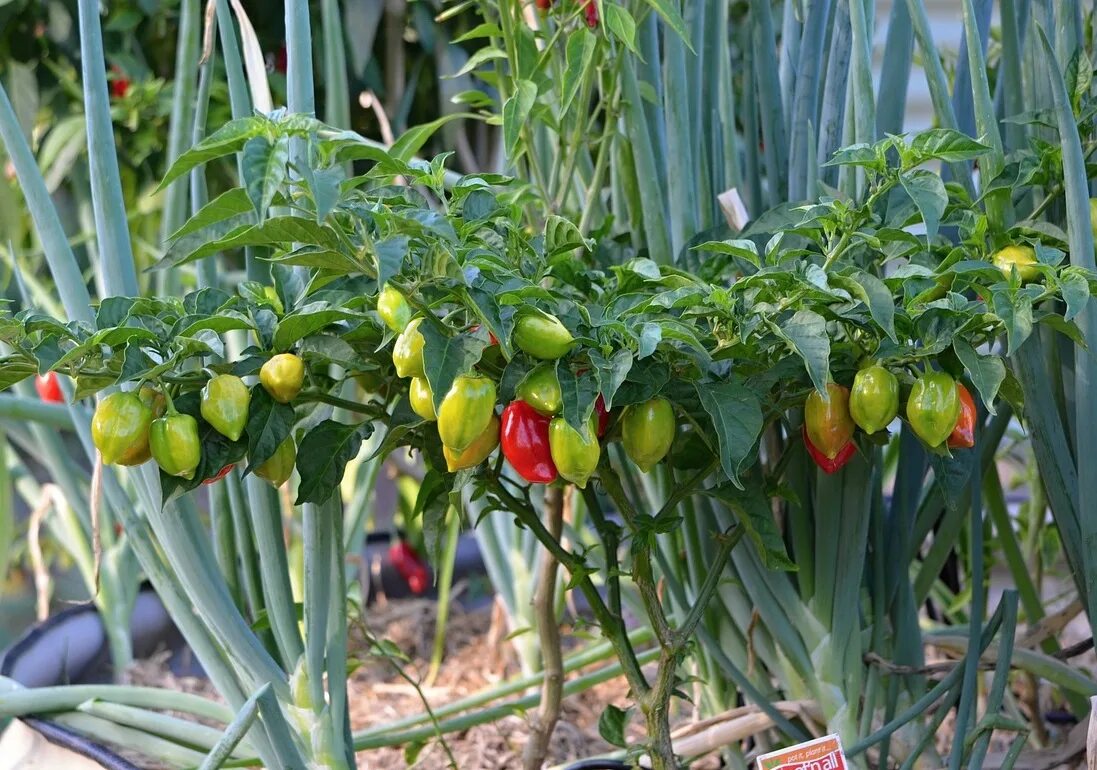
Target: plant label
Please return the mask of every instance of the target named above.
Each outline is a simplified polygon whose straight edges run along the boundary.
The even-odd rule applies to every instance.
[[[847,766],[838,734],[833,734],[757,757],[757,770],[846,770]]]

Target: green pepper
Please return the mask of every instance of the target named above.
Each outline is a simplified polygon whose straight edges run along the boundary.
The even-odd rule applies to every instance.
[[[948,439],[956,426],[961,414],[962,405],[960,396],[954,379],[945,372],[931,371],[916,380],[912,388],[906,407],[907,418],[914,432],[930,447],[937,447]]]
[[[452,451],[461,452],[473,443],[485,430],[493,417],[496,398],[496,386],[490,379],[480,376],[458,376],[455,380],[437,410],[438,432],[444,446],[449,447]]]
[[[291,353],[283,353],[274,356],[264,363],[260,370],[259,378],[261,384],[274,400],[280,403],[289,403],[294,400],[301,391],[304,381],[304,361],[298,356]]]
[[[553,418],[549,427],[549,443],[552,459],[560,477],[572,482],[582,489],[596,469],[600,458],[601,448],[596,434],[597,424],[597,417],[593,415],[582,432],[576,430],[562,417]]]
[[[100,400],[92,418],[91,429],[93,443],[100,453],[105,464],[135,465],[148,459],[149,443],[149,429],[154,417],[152,409],[134,392],[115,392]]]
[[[861,429],[870,434],[875,433],[886,428],[898,414],[899,398],[899,383],[897,377],[883,366],[873,365],[861,369],[855,376],[849,398],[849,411],[853,420]]]
[[[466,447],[463,451],[457,452],[444,445],[443,452],[449,473],[477,466],[487,458],[499,444],[500,420],[496,415],[492,414],[490,421],[479,437]]]
[[[281,443],[272,456],[254,470],[255,475],[267,481],[276,487],[280,487],[288,481],[294,469],[297,454],[295,444],[291,435]]]
[[[653,398],[645,402],[629,406],[624,412],[621,418],[622,441],[626,454],[643,472],[647,473],[668,454],[677,433],[674,411],[670,402],[664,398]]]
[[[198,432],[198,424],[196,419],[190,415],[173,412],[169,410],[168,414],[153,421],[149,431],[149,444],[152,456],[163,471],[169,475],[192,479],[201,459],[201,444]]]
[[[412,310],[404,296],[397,290],[386,284],[378,296],[377,311],[383,322],[394,332],[398,334],[404,331],[411,319]]]
[[[435,421],[437,417],[433,401],[433,394],[425,377],[414,377],[411,381],[409,392],[409,402],[412,409],[418,416],[427,421]]]
[[[849,389],[833,382],[827,384],[827,400],[816,390],[812,391],[806,399],[804,410],[804,424],[811,444],[828,459],[834,460],[854,436],[855,425],[849,411]]]
[[[423,349],[425,341],[419,327],[422,322],[422,318],[417,318],[412,320],[397,338],[394,345],[392,357],[398,376],[403,377],[424,377]]]
[[[516,390],[516,398],[525,402],[541,414],[548,416],[553,416],[560,412],[562,405],[562,390],[553,364],[545,364],[532,369],[520,383]]]
[[[532,357],[545,360],[556,360],[565,355],[572,347],[574,340],[570,332],[556,316],[547,313],[531,312],[520,317],[515,326],[512,338],[514,345]]]
[[[251,395],[248,388],[241,378],[230,374],[223,374],[212,377],[201,391],[200,413],[204,420],[219,433],[233,441],[237,441],[243,433],[247,423]]]

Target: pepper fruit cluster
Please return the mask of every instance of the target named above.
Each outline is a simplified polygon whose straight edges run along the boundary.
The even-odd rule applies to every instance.
[[[105,464],[133,466],[154,460],[165,474],[190,480],[194,478],[203,456],[199,422],[193,415],[179,412],[167,392],[146,385],[133,392],[115,392],[102,399],[96,408],[92,420],[92,439]],[[205,384],[200,392],[199,410],[202,420],[218,433],[233,442],[239,441],[246,430],[252,395],[248,385],[238,376],[231,374],[215,374]],[[261,386],[278,403],[290,403],[300,394],[304,381],[304,361],[294,353],[281,353],[270,358],[261,368],[259,378]],[[293,472],[296,460],[296,446],[291,435],[281,443],[272,455],[255,469],[255,474],[277,487],[285,483]],[[225,477],[235,465],[230,462],[202,483],[213,483]]]
[[[856,445],[853,439],[856,427],[870,435],[885,429],[899,414],[900,391],[898,378],[883,366],[874,364],[857,371],[850,389],[832,382],[827,385],[827,398],[815,390],[806,398],[802,434],[808,454],[820,468],[829,474],[839,471],[856,454]],[[974,430],[977,413],[973,398],[967,388],[943,371],[929,371],[915,380],[906,403],[906,419],[917,436],[929,447],[968,448],[974,446]]]
[[[596,398],[589,422],[579,430],[562,417],[563,395],[557,372],[557,361],[572,351],[576,343],[569,329],[554,315],[528,308],[518,316],[511,339],[516,349],[538,362],[517,385],[514,398],[496,415],[498,391],[493,381],[477,371],[456,377],[446,395],[438,402],[425,374],[422,316],[413,317],[402,294],[386,286],[378,299],[378,312],[387,327],[398,332],[391,355],[398,376],[410,379],[408,396],[411,409],[425,421],[435,422],[449,472],[472,468],[485,461],[497,447],[517,474],[530,483],[549,484],[562,479],[584,488],[596,470],[601,456],[601,441],[609,426],[610,416],[600,393]],[[664,398],[657,398],[628,407],[621,416],[622,441],[627,455],[646,473],[668,454],[677,431],[673,406]],[[491,345],[498,344],[491,334]]]

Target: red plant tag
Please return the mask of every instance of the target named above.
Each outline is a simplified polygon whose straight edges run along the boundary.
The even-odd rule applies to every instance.
[[[758,770],[846,770],[847,766],[838,735],[834,734],[756,757]]]

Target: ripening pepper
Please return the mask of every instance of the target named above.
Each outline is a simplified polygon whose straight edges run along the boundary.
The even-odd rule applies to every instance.
[[[441,402],[437,411],[438,432],[444,446],[449,447],[452,451],[459,452],[464,450],[480,437],[489,424],[494,413],[496,397],[496,387],[493,381],[484,376],[458,376]]]
[[[585,3],[583,7],[584,14],[584,18],[588,28],[593,29],[597,28],[599,20],[598,9],[596,0],[581,0]]]
[[[829,458],[824,454],[811,442],[805,425],[802,429],[803,440],[809,455],[819,468],[828,474],[833,474],[842,468],[856,454],[856,444],[851,440],[843,447],[839,451],[834,458]]]
[[[824,400],[817,390],[813,390],[806,400],[804,410],[804,425],[813,446],[829,459],[835,459],[851,439],[856,428],[849,411],[849,389],[832,382],[827,385],[829,400]]]
[[[165,394],[159,390],[151,386],[145,385],[140,388],[138,392],[138,396],[152,411],[155,418],[161,417],[165,412],[167,407],[167,403]]]
[[[44,375],[37,375],[35,379],[35,388],[41,400],[48,403],[64,403],[64,398],[56,372],[49,372]]]
[[[202,482],[203,485],[211,485],[221,480],[230,473],[234,466],[234,464],[228,464],[221,469],[218,473]]]
[[[533,357],[544,360],[556,360],[565,355],[572,347],[574,340],[570,332],[555,315],[544,313],[530,313],[520,317],[515,326],[512,339],[516,347]]]
[[[428,571],[419,555],[411,545],[401,539],[391,543],[388,553],[390,562],[399,574],[403,577],[412,593],[419,594],[425,591],[428,586]]]
[[[199,436],[197,419],[188,414],[174,413],[169,410],[168,414],[153,421],[149,430],[149,444],[152,457],[166,474],[189,479],[193,477],[201,459],[201,444]]]
[[[947,446],[951,448],[969,448],[974,446],[975,440],[975,423],[977,415],[977,410],[972,395],[962,383],[957,382],[956,386],[961,405],[960,414],[956,424],[947,441]]]
[[[254,470],[255,475],[267,481],[276,487],[280,487],[288,481],[294,469],[297,455],[296,447],[291,435],[281,443],[272,456]]]
[[[500,419],[493,413],[488,425],[481,434],[468,446],[463,451],[457,452],[444,445],[443,454],[447,464],[448,471],[452,473],[461,470],[477,466],[487,458],[495,449],[499,445]]]
[[[549,429],[549,442],[551,456],[560,477],[572,482],[581,489],[585,488],[588,480],[596,469],[600,458],[601,448],[596,433],[596,417],[592,416],[583,431],[578,431],[562,417],[553,417]]]
[[[550,364],[545,364],[532,369],[520,383],[516,390],[516,397],[520,400],[524,401],[540,413],[550,416],[558,414],[562,407],[562,390],[554,366]]]
[[[418,330],[423,318],[417,318],[412,320],[397,338],[394,345],[392,357],[398,376],[403,377],[424,377],[423,349],[425,342],[424,335]]]
[[[948,438],[956,426],[961,412],[961,400],[954,379],[945,372],[933,371],[925,374],[914,382],[907,404],[907,418],[914,432],[930,447],[939,446]]]
[[[527,481],[533,483],[551,483],[557,479],[558,471],[552,458],[549,439],[550,418],[539,413],[523,401],[515,399],[503,411],[500,424],[500,441],[503,454],[515,471]]]
[[[164,393],[151,386],[141,386],[137,393],[141,401],[152,410],[153,419],[163,416],[167,407],[167,402]],[[143,464],[151,459],[151,452],[146,441],[130,449],[116,464],[127,466],[135,466]]]
[[[863,368],[855,375],[848,402],[849,413],[856,425],[870,435],[886,428],[897,417],[899,402],[899,383],[897,377],[883,366],[874,365]]]
[[[1039,269],[1035,266],[1037,261],[1034,249],[1028,245],[1023,244],[1006,246],[995,253],[992,257],[993,263],[1003,274],[1007,279],[1011,277],[1013,267],[1016,267],[1019,277],[1023,283],[1038,279],[1040,275]]]
[[[597,416],[597,434],[600,439],[604,436],[608,427],[610,419],[610,414],[605,405],[605,401],[600,393],[595,400],[595,413]]]
[[[251,395],[248,388],[241,378],[230,374],[222,374],[212,377],[206,384],[201,391],[200,411],[204,420],[219,433],[233,441],[237,441],[243,433],[247,423]]]
[[[398,334],[404,331],[411,320],[412,311],[405,297],[397,290],[386,284],[378,295],[377,308],[378,314],[389,329]]]
[[[621,417],[622,441],[626,454],[643,472],[647,473],[668,454],[676,436],[676,423],[673,407],[666,398],[652,398],[645,402],[629,406]]]
[[[409,389],[409,403],[413,411],[425,421],[435,421],[437,417],[433,401],[433,393],[425,377],[413,377]]]
[[[305,370],[303,360],[297,355],[290,353],[282,353],[274,356],[264,363],[260,370],[259,376],[261,384],[274,400],[283,404],[292,402],[301,391],[304,381]]]
[[[115,392],[101,400],[92,416],[91,429],[93,443],[99,451],[105,464],[136,464],[138,458],[148,453],[150,424],[153,420],[153,411],[134,392]]]

